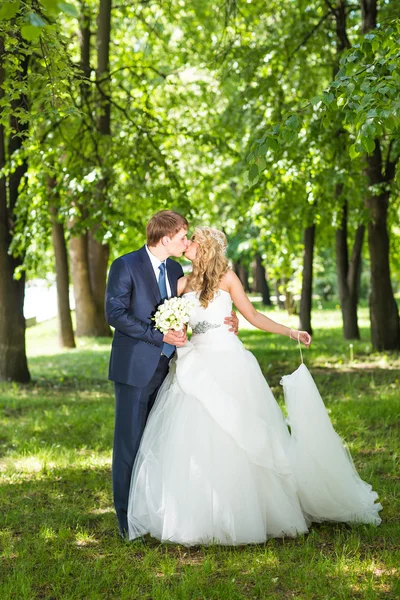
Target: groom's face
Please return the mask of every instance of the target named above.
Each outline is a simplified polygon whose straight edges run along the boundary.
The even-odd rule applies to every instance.
[[[189,246],[189,242],[187,238],[187,230],[183,228],[172,237],[168,239],[167,248],[170,256],[181,257],[188,247]]]

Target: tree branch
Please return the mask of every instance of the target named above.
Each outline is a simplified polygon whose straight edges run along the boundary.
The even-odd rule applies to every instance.
[[[334,13],[333,9],[332,9],[322,16],[318,22],[313,28],[305,37],[292,53],[290,55],[288,59],[289,62],[292,58],[302,46],[306,44],[307,42],[318,29],[322,24],[330,15]]]

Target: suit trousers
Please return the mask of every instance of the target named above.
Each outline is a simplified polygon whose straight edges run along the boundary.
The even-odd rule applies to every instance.
[[[131,478],[133,466],[147,420],[158,391],[168,372],[169,360],[166,356],[161,356],[155,373],[147,386],[142,388],[116,382],[114,382],[116,402],[112,471],[114,504],[121,534],[125,536],[128,531],[127,512]]]

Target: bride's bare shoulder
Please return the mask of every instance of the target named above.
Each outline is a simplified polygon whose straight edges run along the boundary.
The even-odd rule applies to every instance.
[[[189,277],[187,276],[182,276],[178,281],[177,291],[177,295],[180,296],[191,291],[189,284],[188,286]]]
[[[220,288],[225,290],[226,291],[230,292],[231,287],[237,279],[237,275],[235,273],[232,269],[228,269],[221,279],[220,284]]]

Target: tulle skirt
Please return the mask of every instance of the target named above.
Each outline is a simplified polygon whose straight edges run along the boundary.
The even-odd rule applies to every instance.
[[[358,476],[349,454],[333,429],[312,377],[304,365],[283,380],[291,427],[290,434],[281,411],[255,359],[231,333],[225,339],[211,333],[199,336],[198,344],[190,342],[180,349],[160,390],[146,426],[132,474],[128,511],[129,539],[148,534],[160,540],[190,545],[216,543],[230,545],[263,542],[271,537],[294,536],[307,532],[312,521],[341,521],[379,524],[380,504],[375,503],[377,496]]]

